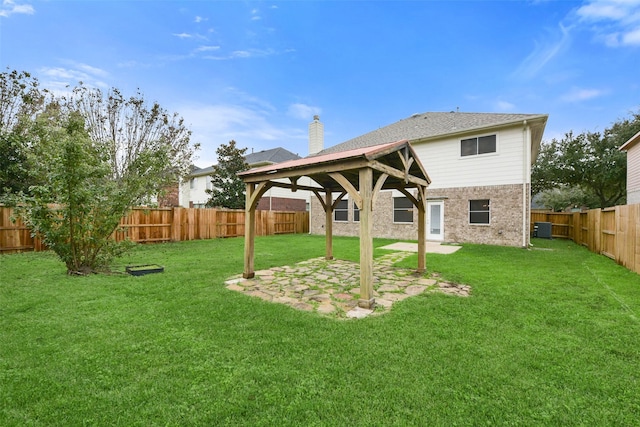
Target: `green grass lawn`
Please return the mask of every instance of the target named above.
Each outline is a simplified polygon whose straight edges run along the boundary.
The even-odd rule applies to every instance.
[[[533,250],[467,244],[453,255],[427,254],[427,269],[450,281],[471,285],[472,297],[464,298],[428,293],[397,303],[388,314],[359,320],[335,320],[226,290],[223,280],[242,271],[243,238],[139,246],[119,264],[122,271],[127,264],[161,264],[166,272],[139,277],[125,275],[70,277],[51,252],[0,256],[0,426],[153,425],[329,425],[639,425],[640,417],[640,276],[565,240],[534,240]],[[324,239],[318,236],[292,235],[256,238],[256,270],[323,256]],[[335,257],[358,260],[358,239],[334,238]],[[404,267],[416,268],[416,254],[400,263]],[[391,241],[375,240],[376,248]]]

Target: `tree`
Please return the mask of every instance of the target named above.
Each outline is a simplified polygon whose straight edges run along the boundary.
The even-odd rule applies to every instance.
[[[580,187],[571,187],[561,186],[551,189],[542,191],[538,193],[537,201],[553,211],[558,212],[564,211],[567,208],[578,208],[584,206],[590,206],[597,205],[598,201],[594,197],[590,197]]]
[[[240,149],[236,147],[236,142],[232,139],[228,145],[223,144],[217,149],[218,159],[218,164],[213,166],[213,170],[211,183],[213,188],[205,191],[212,196],[207,202],[205,206],[212,207],[222,207],[232,209],[242,209],[245,205],[245,188],[244,184],[237,174],[242,171],[247,170],[249,167],[245,160],[244,154],[247,148]]]
[[[31,187],[33,196],[26,199],[20,211],[33,234],[39,235],[45,244],[58,255],[65,264],[69,274],[86,274],[107,267],[113,256],[119,255],[126,247],[126,242],[117,243],[110,238],[127,206],[122,190],[114,180],[110,179],[110,170],[103,147],[92,142],[86,129],[84,118],[77,112],[67,115],[54,107],[38,117],[32,130],[35,141],[32,152],[34,168],[31,172],[45,184]]]
[[[190,144],[190,131],[185,127],[183,119],[176,113],[170,114],[156,102],[149,105],[139,91],[133,97],[125,98],[118,89],[114,88],[104,95],[100,89],[91,89],[81,84],[68,96],[60,101],[68,111],[77,111],[85,118],[89,134],[92,140],[105,148],[111,170],[111,178],[128,187],[133,197],[132,202],[138,202],[146,195],[156,195],[169,185],[177,182],[179,178],[189,173],[195,151],[200,146]]]
[[[47,90],[40,91],[38,80],[34,78],[27,72],[19,72],[14,70],[0,73],[0,196],[22,192],[27,193],[31,184],[28,172],[31,166],[27,162],[27,153],[29,149],[28,136],[26,132],[28,124],[43,107]]]
[[[624,202],[626,194],[626,153],[619,151],[620,146],[640,130],[640,113],[634,113],[632,118],[618,121],[602,133],[587,132],[576,135],[569,131],[562,140],[553,139],[550,143],[543,143],[539,157],[532,171],[532,193],[537,194],[544,190],[548,190],[577,187],[583,191],[589,201],[589,207],[608,207]]]
[[[112,89],[105,97],[101,91],[80,85],[67,96],[55,99],[47,105],[44,112],[31,122],[29,133],[32,140],[29,156],[33,165],[32,176],[40,185],[32,187],[33,197],[23,198],[23,216],[34,232],[40,235],[46,244],[58,254],[71,274],[85,274],[106,268],[113,257],[119,255],[126,246],[126,242],[117,244],[110,237],[129,208],[152,194],[156,194],[169,183],[176,182],[188,169],[196,148],[189,143],[190,133],[176,114],[170,115],[156,103],[149,106],[139,93],[126,100],[117,89]]]

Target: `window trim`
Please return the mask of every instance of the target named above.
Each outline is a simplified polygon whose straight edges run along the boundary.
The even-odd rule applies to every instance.
[[[468,221],[469,225],[474,226],[491,226],[491,199],[469,199],[468,204]],[[472,213],[487,213],[488,215],[487,222],[472,222],[471,217]],[[471,207],[472,202],[482,202],[486,201],[487,206],[487,210],[472,210],[472,205]]]
[[[353,214],[352,219],[353,217],[353,222],[359,223],[360,221],[360,210],[357,205],[355,201],[353,201],[352,206],[353,210]],[[357,218],[356,220],[356,216],[357,214]]]
[[[477,135],[472,137],[464,138],[459,139],[459,158],[462,159],[481,157],[497,155],[498,154],[499,142],[498,133],[491,133],[485,134]],[[478,153],[479,145],[479,140],[482,138],[489,137],[491,136],[495,136],[495,151],[484,153]],[[462,155],[462,142],[465,141],[471,140],[476,139],[476,151],[474,154]]]

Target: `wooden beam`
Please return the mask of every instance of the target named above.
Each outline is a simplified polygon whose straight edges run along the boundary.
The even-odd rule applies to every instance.
[[[299,190],[313,191],[314,192],[318,191],[318,192],[322,191],[322,192],[326,191],[325,188],[302,185],[296,185],[296,188]],[[289,189],[293,191],[293,186],[292,184],[275,181],[271,181],[271,186],[280,188]]]
[[[255,230],[255,205],[251,202],[255,197],[256,188],[254,183],[248,183],[246,186],[245,209],[245,234],[244,257],[244,265],[243,278],[248,279],[255,277],[254,264],[254,252]]]
[[[376,160],[371,162],[371,167],[374,169],[387,174],[396,178],[404,180],[406,179],[406,183],[410,182],[416,185],[428,186],[429,184],[427,180],[411,175],[405,176],[404,172],[390,166],[384,164]]]
[[[371,168],[364,168],[359,171],[359,183],[360,195],[362,199],[362,206],[360,210],[360,298],[357,305],[364,308],[371,309],[375,306],[375,301],[373,295],[373,265],[372,206],[373,172]]]
[[[327,174],[331,172],[341,172],[349,170],[358,170],[369,165],[369,161],[365,158],[356,158],[349,160],[339,161],[328,163],[306,165],[292,169],[287,169],[271,171],[253,174],[249,171],[241,174],[240,176],[245,183],[250,182],[259,182],[282,178],[289,178],[293,176],[305,176]]]
[[[325,234],[325,259],[329,260],[333,260],[332,243],[332,234],[333,214],[332,193],[329,189],[325,194]]]
[[[407,146],[402,150],[397,152],[403,165],[405,178],[405,183],[408,183],[409,170],[414,160],[415,159],[413,157],[409,158],[409,147]]]
[[[426,269],[426,210],[427,206],[426,201],[426,187],[418,187],[418,202],[417,206],[418,210],[418,264],[417,273],[424,273]]]
[[[376,202],[379,194],[388,176],[388,174],[382,173],[378,178],[374,187],[372,197],[372,210]]]
[[[417,208],[419,208],[419,201],[408,191],[403,187],[397,187],[397,190],[404,194],[412,203]]]
[[[347,190],[343,190],[333,203],[331,205],[331,209],[332,211],[335,210],[340,201],[342,201],[343,197],[347,194]]]
[[[313,190],[314,193],[318,199],[324,211],[326,212],[327,208],[327,206],[321,195],[319,191]]]
[[[350,183],[348,179],[341,174],[337,172],[328,173],[328,175],[341,185],[349,194],[356,203],[359,209],[361,210],[362,200],[360,195],[354,186]]]
[[[255,183],[251,194],[251,196],[247,190],[246,197],[246,201],[250,203],[247,209],[255,209],[259,200],[266,191],[272,186],[272,182],[268,181],[263,182],[259,183],[257,187],[255,187]]]

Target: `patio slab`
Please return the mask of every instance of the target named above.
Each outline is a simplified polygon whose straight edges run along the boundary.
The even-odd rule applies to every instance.
[[[364,310],[356,305],[359,294],[360,269],[358,263],[342,260],[326,260],[322,258],[315,258],[290,266],[277,267],[256,272],[254,279],[242,279],[240,275],[233,276],[225,282],[227,289],[262,299],[269,302],[285,304],[299,310],[312,311],[320,315],[342,319],[357,319],[389,312],[395,303],[424,293],[437,292],[459,297],[468,297],[471,290],[469,286],[449,283],[434,274],[417,274],[415,270],[393,267],[394,264],[411,255],[412,251],[390,249],[395,251],[374,259],[374,293],[376,304],[373,310]],[[401,245],[406,248],[410,243]]]
[[[451,254],[455,252],[461,248],[461,246],[451,245],[444,245],[438,242],[426,242],[426,253]],[[397,251],[414,252],[418,253],[418,244],[409,242],[399,242],[391,244],[379,248],[381,249]]]

